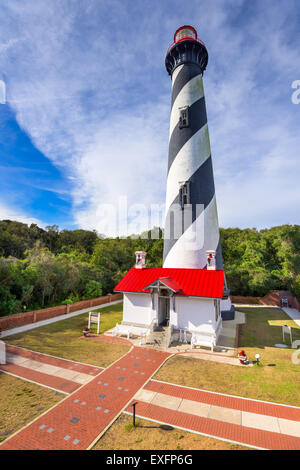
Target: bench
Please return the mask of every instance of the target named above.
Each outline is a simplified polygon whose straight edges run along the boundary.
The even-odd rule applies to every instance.
[[[112,331],[113,336],[120,335],[118,336],[123,336],[125,335],[129,339],[132,332],[132,328],[126,325],[120,325],[117,323],[115,327]]]
[[[210,338],[204,339],[203,336],[198,335],[196,334],[192,334],[191,341],[191,348],[192,350],[194,346],[201,346],[210,347],[212,352],[215,345],[215,337],[213,336]]]

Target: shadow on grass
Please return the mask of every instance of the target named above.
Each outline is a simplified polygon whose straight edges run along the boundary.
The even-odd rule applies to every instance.
[[[163,424],[154,426],[156,425],[151,426],[145,425],[138,425],[135,427],[146,429],[161,429],[167,431],[171,431],[175,429],[172,426]]]

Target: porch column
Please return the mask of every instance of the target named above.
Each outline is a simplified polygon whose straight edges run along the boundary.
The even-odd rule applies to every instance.
[[[151,295],[151,324],[153,320],[156,320],[156,323],[158,320],[158,311],[157,313],[158,305],[158,295],[155,289]]]
[[[178,328],[178,315],[176,309],[176,298],[174,295],[170,295],[170,325],[172,325],[176,328]]]

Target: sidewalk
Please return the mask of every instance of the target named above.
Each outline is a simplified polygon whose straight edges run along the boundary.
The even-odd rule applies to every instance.
[[[142,387],[169,356],[169,354],[143,348],[134,347],[131,351],[95,377],[87,384],[83,386],[23,429],[3,442],[0,446],[0,450],[83,450],[89,448],[112,423],[129,403],[138,390]]]
[[[300,408],[276,404],[227,395],[151,380],[144,388],[136,394],[134,398],[137,402],[136,409],[137,416],[204,435],[260,449],[300,450]],[[126,408],[126,413],[131,413],[131,407]]]
[[[300,312],[296,309],[292,308],[288,308],[284,307],[282,309],[299,327],[300,325]]]
[[[139,417],[166,424],[195,433],[260,449],[300,450],[300,408],[207,391],[149,379],[171,355],[157,350],[138,347],[133,347],[127,354],[103,371],[96,367],[46,355],[7,345],[12,362],[6,366],[18,367],[35,375],[43,375],[41,367],[52,369],[52,374],[43,374],[55,380],[63,380],[65,388],[75,384],[78,390],[65,389],[65,393],[72,393],[68,397],[9,438],[0,445],[0,450],[32,450],[36,449],[59,450],[85,449],[91,448],[94,444],[122,412],[132,413],[131,400],[137,401],[136,413]],[[83,386],[74,381],[78,376],[84,376]],[[69,379],[62,379],[61,375],[69,374]],[[112,340],[109,336],[104,340]]]
[[[63,320],[85,313],[98,309],[104,308],[108,306],[123,302],[123,300],[118,300],[110,302],[97,306],[79,310],[71,313],[62,315],[49,319],[33,323],[19,327],[8,330],[3,330],[0,336],[0,340],[6,337],[23,332],[46,325],[59,321]]]
[[[7,363],[0,365],[0,371],[4,372],[31,382],[36,383],[55,390],[61,392],[68,394],[73,392],[78,389],[81,385],[88,383],[93,377],[104,369],[93,366],[36,352],[26,349],[6,344],[6,351]]]

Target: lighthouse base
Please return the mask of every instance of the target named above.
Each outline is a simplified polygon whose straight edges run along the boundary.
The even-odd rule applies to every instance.
[[[221,311],[226,311],[231,309],[232,305],[230,297],[229,298],[229,295],[227,299],[222,299],[220,302],[220,307]]]
[[[229,295],[227,299],[222,299],[220,303],[220,307],[221,311],[222,321],[231,321],[235,319],[235,308],[232,304]]]

